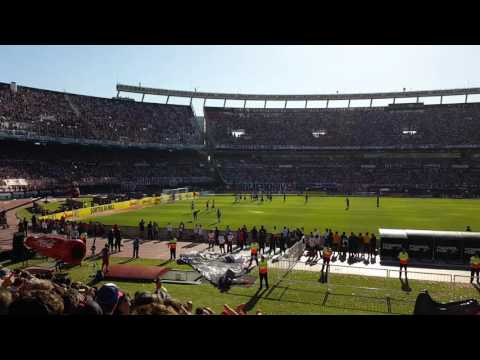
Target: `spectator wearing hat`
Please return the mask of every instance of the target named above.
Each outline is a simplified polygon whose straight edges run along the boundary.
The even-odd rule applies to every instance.
[[[95,301],[99,304],[102,309],[104,315],[119,315],[128,314],[129,310],[130,302],[127,296],[118,288],[116,284],[112,283],[107,283],[100,288],[97,293]]]

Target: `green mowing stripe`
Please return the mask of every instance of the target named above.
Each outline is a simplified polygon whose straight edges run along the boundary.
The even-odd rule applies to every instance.
[[[473,231],[480,230],[480,204],[480,200],[448,199],[386,198],[381,198],[380,208],[376,208],[376,197],[350,197],[350,210],[345,211],[345,197],[311,197],[306,205],[302,196],[288,196],[285,204],[282,198],[274,198],[273,202],[254,202],[247,200],[237,204],[233,204],[234,196],[208,196],[195,200],[196,208],[201,210],[197,223],[206,228],[215,228],[224,229],[227,225],[235,229],[245,224],[249,227],[264,225],[270,231],[274,225],[278,227],[303,227],[309,232],[318,227],[322,232],[327,227],[335,230],[349,232],[378,232],[378,228],[400,228],[463,231],[467,225],[471,226]],[[146,221],[155,221],[163,228],[169,221],[175,228],[182,220],[188,228],[193,228],[194,223],[190,206],[192,202],[187,200],[169,204],[165,204],[134,211],[104,216],[100,216],[88,219],[102,222],[108,225],[114,224],[136,226],[142,218]],[[205,211],[205,205],[207,198],[211,203],[214,198],[216,207],[221,209],[222,215],[221,223],[217,223],[216,210]]]

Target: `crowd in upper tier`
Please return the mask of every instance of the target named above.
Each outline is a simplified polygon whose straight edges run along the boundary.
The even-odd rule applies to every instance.
[[[310,109],[260,109],[204,108],[208,136],[218,146],[257,148],[264,146],[285,146],[306,147],[310,146],[331,147],[359,146],[366,147],[376,146],[389,147],[422,146],[436,147],[441,146],[476,145],[480,144],[480,104],[476,103],[466,104],[426,105],[416,109],[388,108]]]
[[[12,91],[9,84],[0,84],[0,130],[5,132],[55,137],[142,144],[152,143],[159,144],[168,144],[197,145],[202,144],[202,136],[191,107],[187,106],[159,104],[67,94],[58,92],[21,87],[17,87],[17,91]]]

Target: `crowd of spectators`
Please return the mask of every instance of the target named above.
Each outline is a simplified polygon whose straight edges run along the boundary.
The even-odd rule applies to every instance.
[[[0,267],[0,315],[21,316],[42,316],[49,315],[66,316],[70,315],[83,316],[91,316],[106,315],[110,316],[133,315],[215,315],[214,311],[208,307],[199,306],[195,308],[192,301],[182,302],[171,297],[161,280],[157,279],[152,285],[152,291],[138,291],[132,296],[120,288],[114,283],[107,283],[100,286],[90,285],[79,282],[73,282],[69,277],[61,276],[49,272],[39,273],[33,271],[16,269],[11,271],[7,268]],[[224,310],[222,314],[235,314],[242,315],[246,314],[242,306],[232,310],[228,305],[224,305]]]
[[[242,109],[204,108],[208,136],[217,146],[230,147],[261,148],[266,146],[319,147],[371,146],[384,147],[424,146],[432,147],[468,145],[480,145],[480,104],[470,103],[466,104],[426,105],[419,109],[383,108],[317,109]],[[240,130],[245,132],[239,137]]]
[[[136,149],[125,150],[101,148],[90,146],[64,145],[55,144],[39,145],[14,141],[0,141],[1,150],[0,155],[0,188],[7,188],[1,181],[8,179],[24,179],[28,181],[28,190],[39,190],[53,187],[59,184],[75,182],[80,186],[137,184],[146,185],[158,185],[169,186],[172,182],[188,184],[207,184],[214,181],[209,165],[205,158],[194,152],[182,153]]]
[[[109,141],[132,144],[143,144],[150,143],[161,144],[202,145],[202,134],[196,123],[192,108],[188,106],[148,103],[116,99],[110,99],[68,94],[19,86],[15,93],[10,89],[10,85],[0,83],[0,130],[34,135],[102,141]]]
[[[225,181],[234,188],[240,190],[253,190],[251,184],[257,184],[256,191],[260,187],[267,190],[274,185],[284,184],[285,191],[300,190],[307,188],[323,187],[340,191],[366,191],[373,188],[414,189],[435,190],[464,189],[479,190],[480,164],[454,159],[403,159],[381,158],[359,160],[354,158],[340,160],[318,159],[313,160],[307,154],[303,160],[297,159],[293,161],[274,159],[257,159],[247,158],[243,160],[225,158],[216,161],[221,165],[219,168]]]

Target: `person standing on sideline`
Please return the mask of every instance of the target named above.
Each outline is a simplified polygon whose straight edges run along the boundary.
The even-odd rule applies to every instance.
[[[145,229],[145,222],[142,218],[139,224],[139,230],[141,238],[144,239],[145,237],[145,233],[144,235]]]
[[[371,236],[369,246],[369,256],[370,260],[374,260],[376,256],[376,251],[377,241],[376,237],[374,233],[372,233]]]
[[[114,248],[114,232],[113,228],[111,229],[110,229],[107,236],[108,241],[107,243],[110,250],[111,251],[113,252]]]
[[[177,241],[176,237],[172,237],[174,238],[170,239],[167,245],[169,247],[170,251],[170,260],[176,260],[176,247]]]
[[[470,284],[471,283],[473,283],[474,278],[475,274],[477,279],[477,284],[480,284],[480,252],[476,252],[475,255],[470,258],[471,276]]]
[[[208,234],[208,248],[209,250],[212,249],[214,250],[215,242],[215,234],[213,230],[209,230],[211,231]]]
[[[234,236],[232,231],[228,231],[227,236],[227,251],[228,253],[232,253],[233,251],[233,240]]]
[[[147,239],[149,240],[153,240],[153,226],[152,221],[149,221],[149,222],[147,226]]]
[[[172,236],[172,226],[170,222],[167,225],[166,229],[167,231],[167,236],[169,240]]]
[[[286,193],[283,194],[283,200],[285,204],[286,201]],[[267,287],[268,287],[268,286],[267,285]]]
[[[259,265],[258,258],[258,244],[255,239],[250,245],[250,252],[251,256],[250,258],[249,267],[251,266],[254,259],[255,259],[257,266]]]
[[[270,254],[273,250],[273,253],[275,256],[276,246],[276,226],[274,226],[272,232],[270,236],[269,253]]]
[[[261,259],[259,266],[260,290],[263,286],[263,281],[265,281],[266,286],[267,290],[269,288],[268,281],[268,263],[264,255],[263,256],[262,254]]]
[[[209,209],[209,200],[207,200],[206,203],[206,210],[208,213]]]
[[[379,208],[380,202],[380,197],[379,193],[377,193],[376,202],[376,207]]]
[[[210,208],[214,209],[215,207],[215,199],[212,199],[212,207]]]
[[[218,238],[218,242],[221,254],[225,254],[225,238],[224,234],[220,233],[219,232]]]
[[[349,210],[350,205],[350,201],[348,197],[346,199],[346,209],[344,210]]]
[[[405,248],[402,247],[402,249],[398,255],[400,268],[399,277],[401,280],[402,270],[403,268],[405,271],[405,279],[408,280],[407,275],[407,269],[409,258],[409,256]]]
[[[305,190],[305,204],[309,203],[308,202],[308,194]]]
[[[109,261],[110,253],[108,244],[105,244],[105,246],[102,250],[101,252],[102,260],[102,264],[101,269],[102,273],[108,273],[109,269]]]
[[[132,258],[138,258],[139,256],[139,246],[140,242],[138,238],[138,237],[134,239],[133,244],[133,254]]]
[[[328,277],[330,262],[332,251],[330,247],[326,245],[323,249],[322,254],[323,262],[321,272],[321,276],[320,281],[323,282],[328,282]]]
[[[237,233],[237,243],[240,249],[243,250],[244,247],[243,232],[240,228],[238,228]]]
[[[121,250],[121,233],[118,227],[116,227],[114,232],[115,238],[115,250],[118,252],[122,251]]]
[[[217,210],[217,222],[220,223],[221,221],[221,212],[219,207]]]
[[[155,240],[159,240],[159,227],[157,223],[155,222],[153,222],[153,239]]]
[[[266,231],[263,225],[262,225],[260,230],[259,231],[259,247],[262,254],[266,253],[265,252],[266,233]]]

